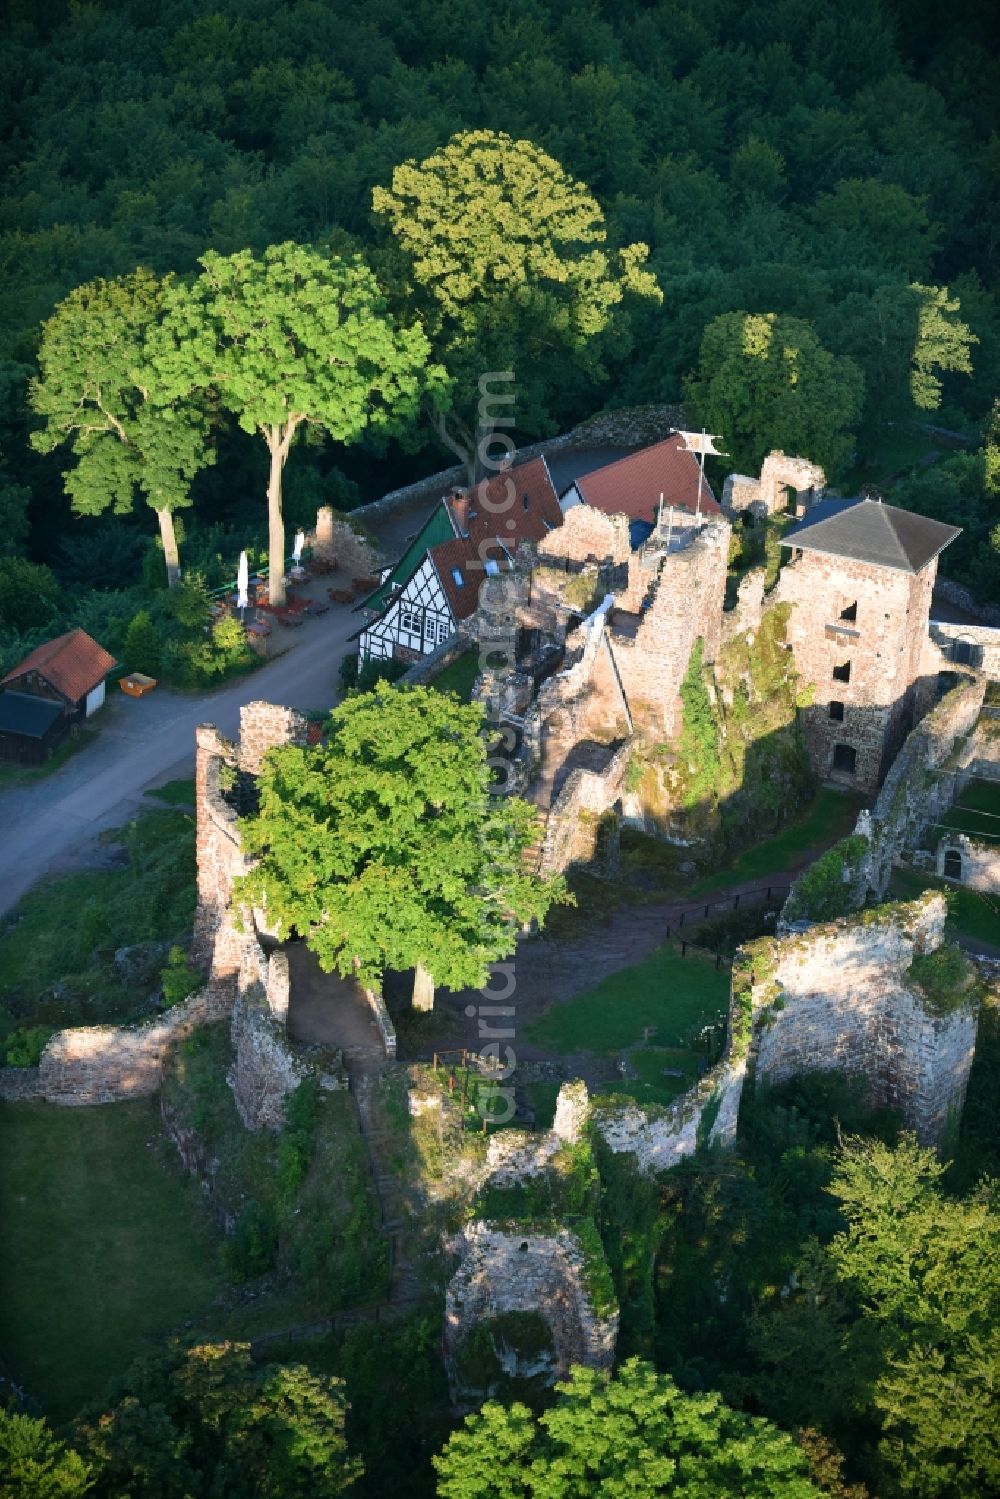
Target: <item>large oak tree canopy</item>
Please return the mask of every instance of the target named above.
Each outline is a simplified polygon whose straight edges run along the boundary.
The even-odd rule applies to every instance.
[[[454,988],[486,983],[489,965],[512,952],[518,923],[541,918],[564,890],[562,879],[540,880],[526,869],[524,854],[536,836],[536,810],[517,798],[490,795],[490,768],[481,735],[482,711],[429,688],[397,689],[381,683],[374,692],[349,698],[331,714],[329,742],[324,746],[276,749],[267,756],[259,782],[260,812],[243,825],[244,847],[260,861],[243,883],[244,894],[264,907],[282,938],[297,930],[325,968],[377,983],[386,969],[415,969],[428,980],[432,1000],[434,983]]]
[[[663,300],[655,278],[645,267],[649,247],[638,242],[617,250],[609,246],[604,213],[588,188],[532,142],[489,130],[461,132],[426,160],[405,162],[393,171],[391,187],[373,190],[375,218],[386,224],[402,257],[401,295],[413,298],[423,315],[435,349],[452,378],[452,409],[445,418],[437,406],[435,429],[474,471],[479,378],[489,372],[514,371],[519,425],[544,427],[552,401],[572,381],[602,379],[609,354],[626,354],[630,345],[626,297]]]
[[[180,575],[172,512],[190,503],[189,490],[194,476],[215,457],[208,443],[208,421],[202,406],[186,391],[168,389],[151,364],[151,353],[168,301],[176,293],[170,277],[162,281],[141,267],[129,276],[84,284],[67,296],[43,326],[39,356],[40,376],[31,386],[31,405],[46,425],[32,436],[32,446],[44,453],[67,441],[77,462],[65,473],[65,487],[78,514],[96,515],[110,507],[117,514],[130,512],[138,490],[157,514],[170,584]]]
[[[202,273],[191,286],[174,285],[157,353],[156,369],[166,388],[177,395],[212,394],[244,431],[264,437],[270,457],[268,491],[270,596],[273,603],[284,601],[285,536],[282,509],[282,471],[299,428],[310,424],[342,443],[352,443],[367,433],[391,434],[403,431],[419,407],[426,388],[440,383],[440,372],[428,363],[429,345],[420,325],[398,326],[371,271],[359,257],[340,258],[316,247],[286,243],[271,246],[259,257],[248,250],[226,257],[208,251],[201,259]]]

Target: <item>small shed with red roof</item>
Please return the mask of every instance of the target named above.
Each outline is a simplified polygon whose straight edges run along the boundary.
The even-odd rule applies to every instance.
[[[77,628],[37,647],[0,680],[0,687],[59,704],[62,715],[71,722],[90,717],[104,703],[106,675],[119,663],[83,630]]]

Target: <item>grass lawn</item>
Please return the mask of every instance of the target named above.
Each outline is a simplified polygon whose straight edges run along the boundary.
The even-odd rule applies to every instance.
[[[611,975],[593,989],[566,1003],[555,1005],[527,1027],[529,1040],[558,1052],[615,1053],[643,1039],[644,1028],[655,1027],[655,1046],[690,1049],[698,1031],[724,1014],[728,1005],[730,980],[727,968],[715,969],[713,960],[693,954],[682,958],[678,947],[667,941],[641,963]]]
[[[184,940],[191,927],[195,906],[194,819],[185,812],[159,807],[149,811],[112,836],[125,845],[127,864],[124,868],[81,871],[42,879],[0,926],[0,1029],[7,1009],[17,1022],[54,1026],[100,1022],[131,1016],[149,991],[149,984],[130,989],[115,969],[112,956],[117,947],[162,939]]]
[[[950,937],[984,942],[1000,949],[1000,897],[983,893],[908,869],[894,869],[888,895],[892,899],[913,899],[928,889],[940,889],[950,898],[947,931]]]
[[[97,730],[80,729],[74,734],[70,736],[50,758],[40,765],[27,767],[4,763],[0,763],[0,791],[32,783],[45,778],[57,770],[78,752],[84,749],[97,738]]]
[[[785,871],[811,847],[828,846],[852,830],[859,811],[866,804],[862,797],[821,787],[803,816],[773,836],[742,853],[730,868],[712,874],[691,887],[689,894],[695,896],[753,880],[767,881],[767,876]]]
[[[173,806],[195,806],[195,785],[194,778],[173,780],[161,786],[148,790],[146,795]]]
[[[970,782],[962,794],[959,802],[945,813],[940,831],[951,830],[964,833],[973,838],[980,838],[986,841],[993,841],[1000,837],[1000,784],[978,780]]]
[[[471,648],[449,664],[427,685],[441,692],[454,692],[464,704],[470,702],[472,689],[479,672],[479,653]]]
[[[0,1344],[8,1369],[56,1422],[70,1418],[85,1400],[101,1396],[107,1382],[172,1330],[201,1315],[224,1284],[215,1234],[195,1187],[166,1164],[159,1145],[146,1144],[161,1128],[155,1100],[77,1109],[35,1103],[0,1104],[0,1253],[4,1267],[4,1294],[0,1303]]]

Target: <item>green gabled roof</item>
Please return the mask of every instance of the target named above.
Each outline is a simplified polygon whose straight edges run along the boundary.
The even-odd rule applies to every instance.
[[[363,600],[358,607],[368,609],[383,610],[388,603],[394,589],[404,587],[417,571],[429,549],[443,542],[455,539],[455,533],[445,505],[439,501],[423,526],[389,574],[372,594]]]

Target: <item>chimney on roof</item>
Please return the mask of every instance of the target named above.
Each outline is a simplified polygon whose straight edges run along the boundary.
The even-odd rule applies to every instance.
[[[456,491],[451,495],[450,502],[453,517],[460,534],[464,536],[468,534],[468,526],[470,502],[470,497],[468,491]]]

